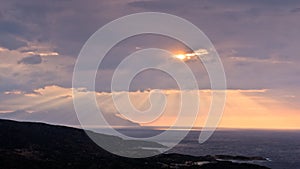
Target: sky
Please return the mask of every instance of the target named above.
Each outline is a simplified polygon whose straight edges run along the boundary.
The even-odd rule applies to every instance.
[[[81,48],[92,34],[107,23],[125,15],[141,12],[161,12],[176,15],[191,22],[204,32],[212,42],[219,54],[225,70],[228,89],[224,112],[219,127],[237,128],[300,129],[300,76],[300,47],[300,2],[296,0],[255,0],[251,1],[241,0],[185,0],[165,0],[161,1],[151,0],[144,1],[128,0],[101,1],[95,0],[82,1],[78,0],[58,0],[50,1],[29,0],[25,1],[17,0],[1,0],[0,17],[0,117],[19,120],[38,121],[66,125],[79,125],[72,103],[72,76],[75,63]],[[125,40],[116,45],[106,56],[98,71],[96,79],[96,89],[95,93],[101,110],[111,125],[122,126],[169,126],[174,122],[178,108],[178,93],[185,91],[179,91],[175,81],[168,75],[159,71],[151,70],[138,74],[131,84],[130,97],[137,109],[145,110],[149,105],[148,97],[151,90],[156,89],[162,89],[167,95],[166,99],[168,103],[163,116],[153,122],[140,124],[126,119],[120,115],[113,105],[110,88],[111,78],[115,68],[128,55],[141,49],[152,48],[160,48],[168,50],[175,54],[179,52],[187,52],[187,47],[180,42],[170,38],[157,35],[139,35]],[[201,107],[195,125],[198,127],[203,126],[208,113],[211,97],[210,85],[207,73],[203,65],[199,61],[186,62],[195,74],[199,86],[200,100]],[[184,116],[189,119],[189,113]],[[182,126],[188,125],[182,122]]]

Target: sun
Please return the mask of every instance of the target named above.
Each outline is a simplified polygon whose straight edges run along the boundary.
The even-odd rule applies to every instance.
[[[199,50],[194,50],[196,51],[185,53],[187,52],[179,51],[175,52],[173,56],[172,57],[179,60],[186,62],[187,61],[196,61],[200,56],[203,57],[203,56],[208,54],[208,51],[205,49],[197,49]]]
[[[180,60],[185,60],[186,58],[187,57],[183,54],[176,54],[178,55],[174,55],[174,57]]]

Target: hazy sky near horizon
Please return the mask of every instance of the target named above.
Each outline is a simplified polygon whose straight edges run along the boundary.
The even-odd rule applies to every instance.
[[[50,1],[29,0],[25,1],[17,0],[6,1],[2,0],[0,8],[0,113],[11,113],[9,118],[65,124],[77,124],[70,98],[70,92],[72,85],[72,75],[75,62],[81,48],[89,37],[102,26],[111,21],[125,15],[140,12],[162,12],[176,15],[186,19],[196,25],[205,33],[215,46],[223,63],[227,79],[228,93],[225,110],[220,127],[263,128],[300,128],[300,66],[300,21],[300,2],[296,0],[256,0],[252,1],[240,0],[189,0],[185,1],[179,0],[148,1],[130,0],[101,1],[95,0],[82,1],[78,0],[60,0]],[[117,45],[106,57],[96,79],[96,90],[98,94],[99,103],[107,108],[111,104],[102,93],[110,90],[110,79],[115,68],[127,55],[140,49],[155,47],[163,48],[172,52],[185,51],[185,46],[179,42],[169,38],[152,35],[141,35],[126,40]],[[176,91],[177,87],[173,79],[159,71],[148,71],[137,76],[132,83],[132,96],[136,96],[135,90],[153,89],[157,88],[169,91]],[[202,93],[209,89],[210,85],[207,74],[200,61],[187,63],[195,73]],[[121,118],[115,110],[105,110],[113,124],[128,125],[137,125]],[[162,119],[147,125],[166,125],[175,118],[170,114]],[[203,125],[204,115],[197,120],[197,125]],[[139,94],[138,99],[147,97],[146,92]],[[174,100],[175,93],[171,93],[168,99]],[[176,106],[167,111],[172,114]],[[204,94],[204,101],[208,95]]]

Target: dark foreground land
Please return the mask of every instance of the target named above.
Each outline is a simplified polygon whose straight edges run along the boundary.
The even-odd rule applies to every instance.
[[[138,159],[133,159],[116,156],[104,150],[91,141],[83,130],[73,128],[49,125],[40,123],[18,122],[7,120],[0,120],[0,169],[89,169],[111,169],[115,168],[130,169],[147,168],[151,169],[166,168],[180,168],[189,169],[193,168],[206,169],[268,169],[268,168],[252,164],[242,163],[234,163],[229,161],[234,160],[245,161],[254,160],[265,160],[264,158],[258,157],[247,157],[222,155],[218,156],[207,156],[199,157],[176,154],[164,154],[148,158]],[[144,153],[139,147],[154,147],[159,148],[161,145],[149,142],[126,141],[117,137],[100,134],[94,134],[98,139],[115,143],[118,145],[128,148],[126,153]],[[155,151],[153,150],[143,150],[146,151]],[[135,152],[131,150],[140,150]]]

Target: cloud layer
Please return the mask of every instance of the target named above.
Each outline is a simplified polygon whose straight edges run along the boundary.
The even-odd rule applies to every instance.
[[[147,12],[152,11],[169,13],[185,18],[197,26],[209,37],[219,53],[224,65],[229,89],[238,93],[229,95],[242,99],[229,101],[225,116],[236,122],[235,125],[230,124],[228,119],[222,122],[224,126],[237,126],[238,117],[240,117],[242,127],[253,126],[255,119],[259,119],[259,125],[276,126],[263,122],[273,118],[274,123],[283,124],[290,122],[290,127],[294,126],[292,119],[299,120],[298,111],[300,82],[299,75],[300,71],[299,64],[300,27],[299,16],[300,2],[296,0],[280,1],[282,0],[262,1],[230,0],[226,1],[218,0],[205,0],[201,1],[193,0],[184,1],[178,0],[166,0],[162,1],[152,0],[143,1],[127,0],[107,1],[89,0],[85,2],[79,0],[67,1],[12,0],[1,2],[0,11],[0,101],[2,112],[14,112],[11,117],[22,117],[26,115],[30,119],[40,119],[60,123],[69,123],[67,119],[75,119],[74,113],[71,108],[71,98],[55,92],[58,88],[63,93],[71,89],[73,68],[78,54],[87,39],[99,28],[109,22],[122,16],[138,12]],[[109,92],[111,79],[115,68],[128,55],[138,50],[149,48],[163,48],[176,54],[181,52],[190,53],[189,48],[180,42],[173,39],[156,35],[140,35],[125,40],[116,45],[107,55],[100,67],[96,79],[96,92]],[[138,74],[131,84],[131,91],[154,89],[175,90],[179,88],[173,78],[159,71],[149,70]],[[200,60],[187,63],[195,75],[201,90],[210,88],[210,83],[208,75]],[[253,92],[250,98],[249,93],[239,92],[239,88],[244,91],[267,89],[265,94]],[[110,117],[117,123],[126,122],[114,114]],[[242,113],[252,117],[247,125],[247,118]],[[37,95],[38,92],[50,92],[45,95]],[[262,99],[264,103],[257,103],[256,99]],[[39,112],[40,117],[29,112]],[[60,116],[66,117],[62,121],[58,121]],[[49,107],[42,110],[38,108],[43,106]],[[67,106],[59,101],[68,102]],[[74,120],[70,120],[70,124],[75,124]],[[264,106],[267,102],[270,109]],[[256,106],[256,110],[249,109]],[[65,105],[59,108],[60,104]],[[41,99],[45,103],[40,103]],[[143,96],[134,96],[139,98]]]
[[[294,104],[289,105],[269,95],[269,90],[227,90],[227,100],[225,104],[225,110],[219,127],[244,128],[284,128],[289,129],[296,128],[300,128],[298,121],[300,117],[298,113],[299,107]],[[79,126],[79,122],[73,106],[72,93],[72,89],[55,86],[48,86],[48,87],[37,89],[32,93],[23,93],[20,91],[11,91],[0,95],[0,113],[0,117],[18,120],[35,121],[39,121],[57,124]],[[172,126],[176,121],[180,108],[181,99],[180,95],[185,92],[199,92],[199,101],[200,107],[198,111],[198,117],[195,119],[192,112],[188,112],[181,117],[183,122],[177,125],[183,127],[188,126],[196,119],[195,127],[199,127],[204,126],[206,119],[209,114],[212,96],[210,90],[189,91],[169,90],[162,91],[166,97],[166,106],[161,116],[151,122],[137,124],[132,122],[124,116],[120,114],[116,107],[112,97],[112,93],[102,92],[95,93],[100,110],[110,125],[114,126],[137,127],[140,125],[145,126]],[[150,106],[149,98],[151,91],[139,91],[128,93],[132,103],[135,108],[141,111],[147,110]],[[117,99],[121,99],[125,92],[117,92]],[[159,101],[151,104],[161,104]],[[81,91],[84,92],[91,92],[89,91]]]

